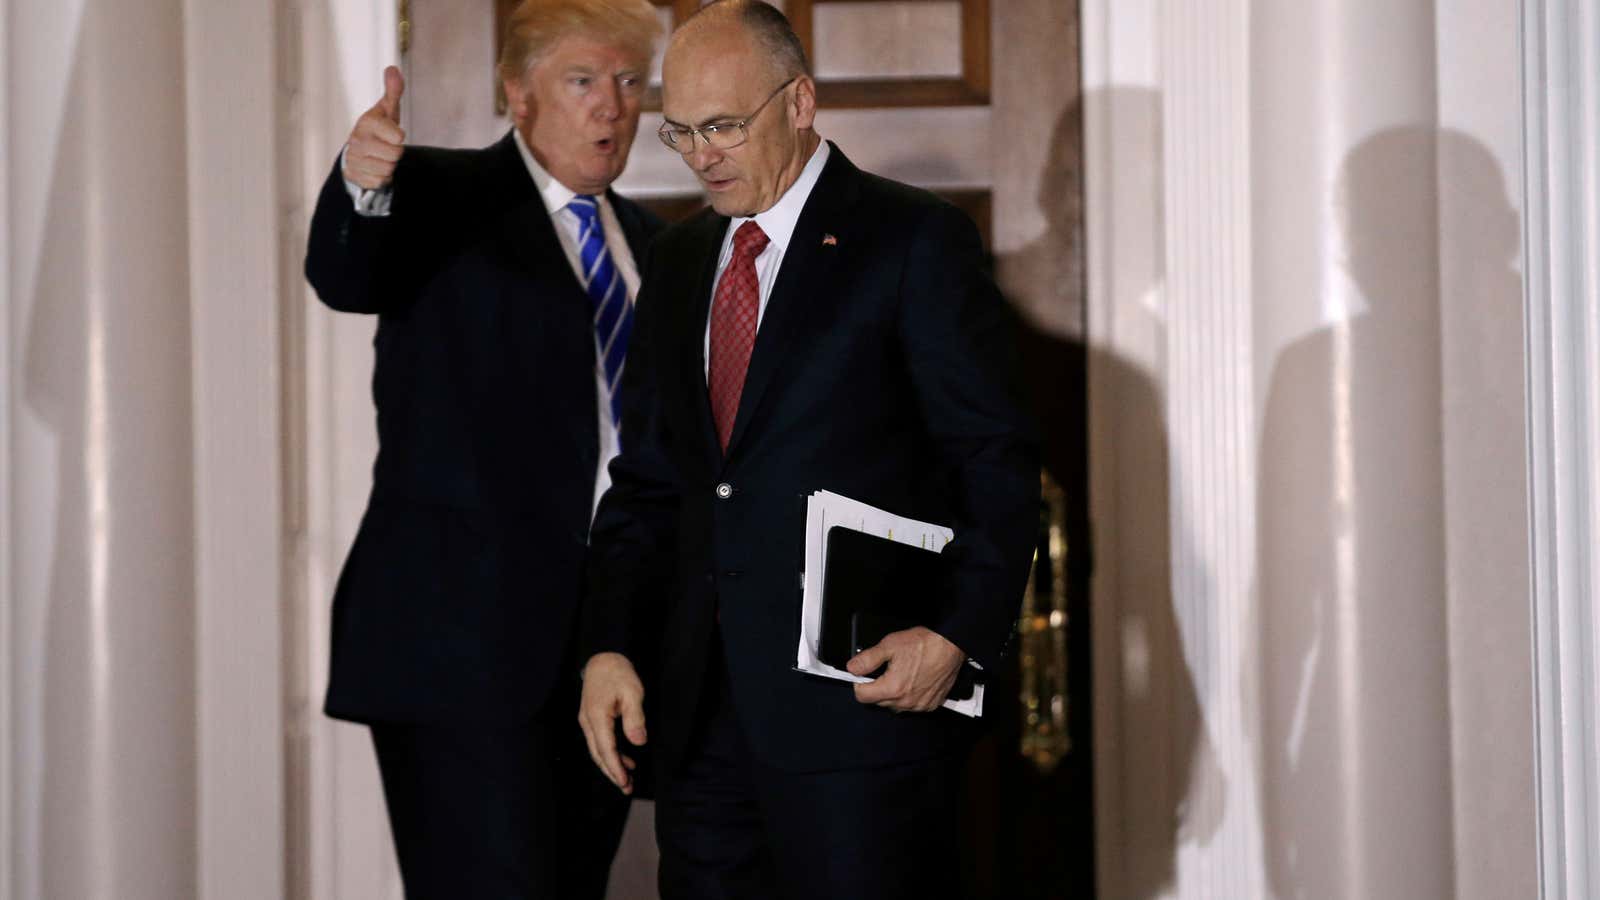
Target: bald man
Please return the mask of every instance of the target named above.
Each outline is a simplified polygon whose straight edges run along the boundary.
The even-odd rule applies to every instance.
[[[1009,642],[1027,574],[1039,496],[1037,449],[1012,373],[1013,344],[1001,298],[987,275],[976,228],[960,211],[924,192],[864,173],[817,134],[815,88],[800,45],[784,16],[765,3],[724,0],[697,13],[673,36],[665,60],[663,145],[680,155],[708,193],[711,209],[663,233],[653,247],[627,386],[641,400],[623,424],[630,439],[612,467],[613,484],[597,515],[587,570],[586,663],[580,717],[595,763],[625,792],[633,786],[632,745],[652,745],[658,764],[657,823],[663,898],[926,898],[959,891],[958,792],[975,725],[940,706],[968,661],[992,670]],[[947,593],[926,599],[932,626],[894,632],[849,662],[853,674],[884,673],[865,685],[815,679],[795,671],[806,493],[830,489],[900,514],[953,526]],[[634,656],[658,651],[663,667],[650,721],[645,720]],[[676,558],[671,571],[654,564],[664,547]]]

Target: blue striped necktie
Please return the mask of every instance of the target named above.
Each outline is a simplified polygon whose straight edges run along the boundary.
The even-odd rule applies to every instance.
[[[581,280],[593,304],[593,322],[599,363],[604,376],[613,422],[619,428],[621,414],[619,385],[633,319],[632,305],[628,300],[626,286],[615,266],[607,247],[595,196],[578,194],[566,207],[577,216],[580,224],[578,244],[579,256],[583,272]]]

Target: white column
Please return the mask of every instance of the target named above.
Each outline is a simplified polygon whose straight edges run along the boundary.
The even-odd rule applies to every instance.
[[[1171,687],[1179,715],[1171,769],[1178,774],[1174,811],[1180,814],[1176,883],[1185,897],[1258,897],[1264,894],[1255,739],[1259,714],[1253,651],[1256,511],[1252,337],[1252,233],[1250,77],[1251,10],[1249,0],[1221,0],[1206,4],[1165,4],[1161,26],[1163,180],[1166,186],[1164,323],[1166,368],[1165,417],[1170,448],[1169,466],[1172,635],[1178,640]]]
[[[1525,242],[1534,592],[1534,642],[1537,665],[1537,773],[1540,898],[1570,900],[1594,896],[1600,888],[1600,712],[1600,636],[1595,599],[1600,598],[1600,556],[1594,547],[1600,526],[1600,316],[1600,145],[1595,130],[1600,114],[1600,11],[1594,2],[1561,3],[1527,0],[1522,7],[1527,219]]]
[[[6,111],[8,395],[4,437],[10,444],[7,552],[9,669],[0,680],[10,703],[9,837],[3,874],[12,897],[171,898],[195,894],[195,764],[190,383],[182,14],[177,1],[136,4],[92,1],[10,6]]]
[[[1528,755],[1515,732],[1488,750],[1474,727],[1516,727],[1527,668],[1515,615],[1481,615],[1492,603],[1519,605],[1520,532],[1507,530],[1524,496],[1492,473],[1516,467],[1518,350],[1505,337],[1517,279],[1503,240],[1517,229],[1517,207],[1505,190],[1504,97],[1470,84],[1514,79],[1488,5],[1428,5],[1332,0],[1290,4],[1255,0],[1204,5],[1142,0],[1084,4],[1092,499],[1097,555],[1095,593],[1097,810],[1103,897],[1403,897],[1516,896],[1526,888],[1525,819],[1514,797]],[[1491,811],[1514,832],[1490,855],[1485,828],[1455,821]],[[1487,129],[1487,135],[1441,127],[1441,108]]]
[[[1446,897],[1454,894],[1443,471],[1435,24],[1428,5],[1340,0],[1294,5],[1260,3],[1256,34],[1253,167],[1256,191],[1256,342],[1261,379],[1259,570],[1262,804],[1269,888],[1280,896],[1363,898]]]
[[[1200,7],[1172,4],[1091,4],[1084,16],[1090,297],[1092,509],[1096,538],[1096,766],[1102,896],[1259,897],[1264,891],[1257,775],[1252,588],[1255,532],[1249,88],[1250,8],[1245,1]]]
[[[1534,693],[1528,542],[1521,533],[1528,518],[1528,441],[1520,241],[1522,219],[1522,119],[1518,37],[1519,5],[1498,0],[1455,0],[1441,5],[1438,20],[1438,152],[1443,473],[1450,679],[1456,900],[1494,900],[1537,896],[1536,818],[1532,698]]]
[[[1090,288],[1091,513],[1097,550],[1094,583],[1099,849],[1102,897],[1263,897],[1255,734],[1257,709],[1253,688],[1254,408],[1251,334],[1250,7],[1247,2],[1085,4],[1085,112]]]
[[[220,4],[206,0],[185,0],[183,28],[186,68],[190,345],[193,370],[196,650],[198,896],[206,898],[280,898],[284,896],[284,815],[282,447],[279,336],[282,306],[278,225],[280,154],[292,152],[279,133],[277,4]]]

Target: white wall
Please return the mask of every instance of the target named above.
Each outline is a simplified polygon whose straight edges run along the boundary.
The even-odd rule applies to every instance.
[[[11,709],[12,801],[5,877],[17,897],[167,897],[193,894],[195,874],[195,709],[192,697],[194,606],[192,526],[188,288],[181,11],[175,1],[139,9],[91,0],[83,3],[15,6],[6,50],[13,80],[5,134],[15,153],[8,159],[10,408],[3,433],[11,446],[9,598],[11,671],[4,682]]]
[[[0,897],[281,897],[282,767],[277,518],[276,243],[273,231],[273,31],[269,10],[83,0],[69,3],[15,2],[6,6],[3,142],[5,291],[3,313],[0,502],[5,548],[0,591],[4,726]]]
[[[1531,708],[1520,294],[1517,27],[1504,4],[1237,0],[1196,10],[1144,1],[1085,3],[1085,63],[1089,200],[1092,511],[1097,538],[1096,625],[1098,811],[1104,896],[1507,897],[1534,893]]]
[[[1476,1],[1442,5],[1437,23],[1438,81],[1441,371],[1446,573],[1449,602],[1449,642],[1456,876],[1458,897],[1487,899],[1531,893],[1536,831],[1529,823],[1534,807],[1534,740],[1530,729],[1533,668],[1528,597],[1531,575],[1525,528],[1529,513],[1526,380],[1518,369],[1525,343],[1521,237],[1527,225],[1522,195],[1520,79],[1511,75],[1519,66],[1517,4]]]
[[[275,77],[279,60],[278,8],[271,4],[218,4],[207,0],[185,0],[183,28],[186,72],[190,345],[193,415],[192,423],[196,618],[197,788],[198,896],[279,898],[284,894],[283,539],[280,320],[283,296],[279,259],[280,106]]]

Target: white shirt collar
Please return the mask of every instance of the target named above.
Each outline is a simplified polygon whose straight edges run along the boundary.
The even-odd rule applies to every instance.
[[[819,144],[795,181],[772,207],[751,217],[734,218],[730,223],[728,233],[732,233],[745,222],[753,219],[781,254],[786,250],[804,207],[830,155],[830,146],[824,139]]]
[[[552,176],[539,164],[519,131],[513,127],[512,132],[516,146],[541,196],[547,210],[552,216],[567,206],[578,194]]]

